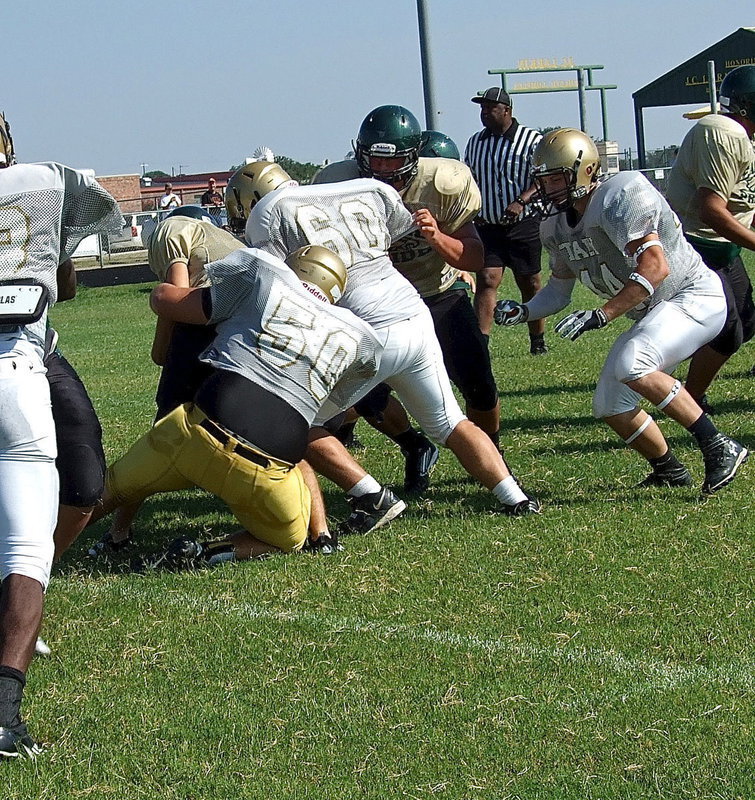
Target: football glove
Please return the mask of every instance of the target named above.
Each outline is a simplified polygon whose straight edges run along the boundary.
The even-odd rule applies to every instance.
[[[494,310],[494,320],[497,325],[508,326],[526,322],[529,316],[527,307],[513,300],[502,300],[497,303]]]
[[[565,317],[557,323],[554,329],[556,333],[563,338],[567,338],[574,341],[586,331],[595,330],[604,327],[608,324],[608,319],[604,311],[600,309],[573,312]]]

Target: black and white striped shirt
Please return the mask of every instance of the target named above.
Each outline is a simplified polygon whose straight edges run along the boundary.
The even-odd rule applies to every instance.
[[[500,224],[507,222],[505,209],[532,184],[530,156],[543,136],[537,131],[521,125],[514,118],[509,128],[502,135],[496,135],[485,129],[473,135],[466,145],[464,160],[471,170],[481,192],[482,206],[479,219],[487,223]],[[523,217],[531,213],[526,208]]]

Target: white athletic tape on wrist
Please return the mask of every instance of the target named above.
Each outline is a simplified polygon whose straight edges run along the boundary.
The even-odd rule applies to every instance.
[[[648,249],[655,246],[660,247],[663,251],[663,246],[660,240],[654,239],[656,240],[650,240],[646,242],[639,246],[635,252],[633,257],[636,265],[638,262],[638,260],[642,253],[643,253]]]
[[[660,410],[662,410],[673,401],[680,391],[682,387],[681,381],[676,380],[667,396],[656,406]]]
[[[654,293],[655,289],[650,281],[640,274],[636,272],[634,272],[629,275],[629,280],[637,283],[643,287],[649,294],[651,297]]]
[[[651,423],[654,420],[648,415],[644,422],[640,426],[636,431],[623,441],[628,445],[634,441],[640,436]]]

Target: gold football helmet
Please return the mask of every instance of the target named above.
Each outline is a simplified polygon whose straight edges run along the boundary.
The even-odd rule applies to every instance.
[[[342,260],[337,254],[327,248],[316,245],[307,245],[289,254],[285,262],[299,278],[308,290],[320,299],[333,304],[337,303],[343,294],[347,278],[347,272]]]
[[[285,183],[291,181],[290,175],[276,163],[264,161],[256,161],[239,168],[229,180],[226,190],[225,198],[229,224],[234,233],[243,233],[250,211],[262,197],[278,188]]]
[[[0,167],[9,166],[16,163],[12,137],[10,131],[10,126],[3,113],[0,113]]]
[[[576,199],[586,196],[594,188],[600,174],[601,165],[597,148],[592,139],[581,131],[570,128],[562,128],[545,134],[536,148],[532,157],[533,177],[539,193],[539,199],[543,205],[545,216],[560,212],[571,206]],[[565,179],[565,186],[556,190],[546,191],[544,176],[563,175]]]

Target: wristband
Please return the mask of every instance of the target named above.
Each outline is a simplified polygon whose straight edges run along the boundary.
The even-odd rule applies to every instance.
[[[523,207],[527,205],[526,201],[520,196],[516,197],[514,202],[515,202],[523,206]]]
[[[629,275],[629,280],[637,283],[643,287],[648,293],[651,297],[654,293],[655,289],[650,281],[640,274],[636,272],[634,272]]]

